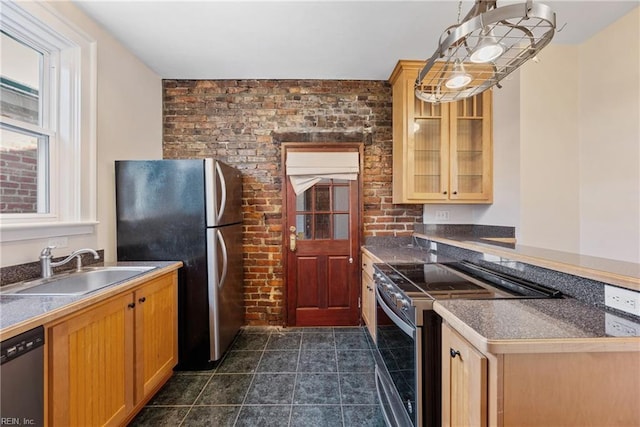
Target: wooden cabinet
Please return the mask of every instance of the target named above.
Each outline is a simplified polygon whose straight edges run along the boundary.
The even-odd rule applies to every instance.
[[[177,325],[177,286],[175,280],[171,276],[152,281],[135,291],[135,326],[136,348],[136,401],[139,402],[152,395],[167,379],[167,374],[171,374],[173,368],[177,363],[178,340]]]
[[[133,384],[134,378],[134,310],[128,306],[133,303],[133,294],[115,297],[95,307],[66,319],[48,329],[49,419],[49,426],[89,426],[118,425],[122,423],[133,409],[135,401]]]
[[[141,285],[137,288],[80,311],[47,326],[48,352],[47,358],[48,386],[48,418],[50,426],[85,426],[120,425],[132,417],[172,374],[172,370],[177,362],[177,273],[173,272],[159,277]]]
[[[414,94],[414,85],[419,71],[425,63],[418,61],[399,61],[390,78],[393,90],[393,203],[438,203],[447,204],[464,203],[487,204],[492,203],[493,195],[492,170],[492,92],[488,90],[476,96],[452,103],[435,104],[421,101]]]
[[[514,340],[513,346],[525,344],[521,352],[514,351],[503,354],[482,352],[446,323],[442,324],[442,426],[449,426],[598,426],[623,426],[640,425],[640,407],[637,403],[640,365],[637,351],[616,351],[614,342],[608,344],[588,339],[571,341],[553,340]]]
[[[368,252],[364,251],[362,253],[362,280],[361,303],[362,317],[373,340],[376,341],[375,314],[375,309],[376,305],[375,298],[375,285],[373,277],[374,273],[373,264],[378,261],[373,258]]]
[[[487,426],[487,358],[479,352],[475,348],[446,325],[444,324],[442,338],[442,402],[443,406],[442,421],[442,426]]]

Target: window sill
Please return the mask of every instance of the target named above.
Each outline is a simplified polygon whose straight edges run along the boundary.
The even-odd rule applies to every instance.
[[[71,222],[49,223],[25,224],[4,224],[0,225],[0,242],[7,242],[46,238],[61,236],[66,236],[90,234],[95,233],[95,228],[99,221],[86,221],[84,222]]]

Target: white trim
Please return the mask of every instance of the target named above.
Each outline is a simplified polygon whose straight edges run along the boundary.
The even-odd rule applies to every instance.
[[[55,236],[67,231],[70,235],[94,233],[97,220],[96,136],[97,132],[97,42],[62,16],[46,2],[2,2],[0,22],[3,30],[16,34],[40,51],[45,50],[50,52],[50,81],[53,88],[48,100],[56,105],[44,119],[43,128],[49,128],[53,135],[50,139],[49,213],[40,215],[24,214],[2,214],[0,223],[1,241],[14,241]]]
[[[100,223],[96,221],[89,221],[85,222],[80,222],[76,223],[72,222],[39,223],[33,224],[3,224],[0,234],[0,242],[22,241],[26,240],[48,238],[52,237],[91,234],[95,233],[95,226]]]

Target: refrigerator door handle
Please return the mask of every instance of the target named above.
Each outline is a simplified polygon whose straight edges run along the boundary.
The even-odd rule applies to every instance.
[[[225,282],[228,270],[228,253],[226,243],[220,230],[216,230],[217,235],[220,243],[220,247],[222,254],[223,259],[222,260],[223,264],[222,269],[222,273],[218,282],[218,287],[221,288],[223,287]]]
[[[220,204],[218,207],[217,216],[217,220],[216,224],[220,224],[223,215],[226,207],[227,193],[227,186],[224,175],[221,168],[219,163],[217,161],[215,164],[216,172],[218,176],[220,184],[221,192],[221,197]]]

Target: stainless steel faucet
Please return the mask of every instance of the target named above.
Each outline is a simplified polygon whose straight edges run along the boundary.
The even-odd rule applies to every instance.
[[[95,250],[87,248],[74,251],[68,257],[61,261],[57,262],[52,262],[52,257],[51,250],[55,248],[55,246],[48,246],[40,252],[41,274],[42,278],[48,278],[53,275],[52,268],[64,265],[75,257],[77,258],[77,262],[76,271],[82,271],[82,266],[81,255],[85,253],[92,253],[95,259],[99,259],[99,254]]]

